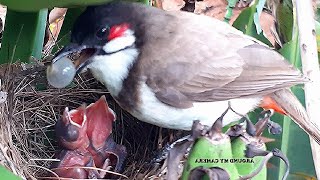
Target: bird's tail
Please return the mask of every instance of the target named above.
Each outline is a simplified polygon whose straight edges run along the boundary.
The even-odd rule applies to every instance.
[[[283,89],[275,92],[270,96],[285,112],[287,116],[288,116],[297,124],[308,134],[319,144],[320,144],[320,130],[318,126],[311,121],[310,120],[305,109],[300,102],[292,92],[288,89]]]

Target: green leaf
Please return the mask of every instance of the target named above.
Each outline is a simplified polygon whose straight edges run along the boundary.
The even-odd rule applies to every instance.
[[[263,35],[263,31],[262,31],[259,18],[266,0],[256,0],[254,5],[251,6],[242,11],[238,17],[233,24],[234,27],[241,31],[245,34],[249,35],[261,41],[270,46],[272,46],[272,45],[268,39]]]
[[[0,165],[0,175],[1,179],[6,180],[20,180],[23,179],[15,175],[10,171],[4,167],[5,166]]]
[[[24,62],[28,62],[31,56],[34,56],[35,58],[40,59],[43,46],[46,24],[47,14],[48,12],[46,8],[37,12],[29,13],[16,12],[9,9],[7,12],[4,32],[3,35],[2,46],[0,52],[0,64],[11,62],[18,60]]]
[[[293,8],[292,1],[290,0],[281,0],[283,1],[278,1],[280,2],[276,4],[276,9],[275,16],[277,24],[276,29],[276,30],[279,35],[282,44],[289,42],[292,38],[293,30],[293,25],[294,21],[293,16]]]

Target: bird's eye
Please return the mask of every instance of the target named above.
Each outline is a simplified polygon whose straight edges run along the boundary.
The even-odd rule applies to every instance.
[[[100,29],[96,32],[96,34],[97,38],[102,39],[106,39],[109,33],[109,27],[104,27]]]

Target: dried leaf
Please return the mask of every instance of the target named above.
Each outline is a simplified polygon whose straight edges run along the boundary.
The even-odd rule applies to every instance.
[[[161,5],[162,3],[162,8],[167,11],[177,11],[184,7],[185,3],[183,0],[162,0]]]

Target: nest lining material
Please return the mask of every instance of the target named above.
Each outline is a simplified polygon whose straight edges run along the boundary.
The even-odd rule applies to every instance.
[[[8,93],[5,101],[0,104],[0,163],[9,169],[15,174],[25,179],[38,179],[45,176],[50,172],[49,168],[52,161],[55,161],[54,156],[59,149],[58,143],[55,138],[54,127],[55,123],[61,115],[66,105],[71,109],[77,108],[84,103],[89,104],[94,102],[105,94],[110,107],[117,113],[117,119],[113,129],[113,137],[116,142],[126,146],[128,153],[127,159],[122,174],[126,176],[130,179],[138,179],[153,176],[161,170],[159,164],[150,164],[151,159],[155,157],[157,150],[163,145],[176,136],[177,132],[159,128],[142,122],[135,119],[130,115],[121,109],[110,96],[105,88],[91,77],[90,72],[76,78],[72,87],[64,89],[54,89],[47,84],[45,77],[45,68],[41,66],[35,65],[28,67],[19,63],[13,65],[0,67],[0,76],[3,82],[1,90]]]

